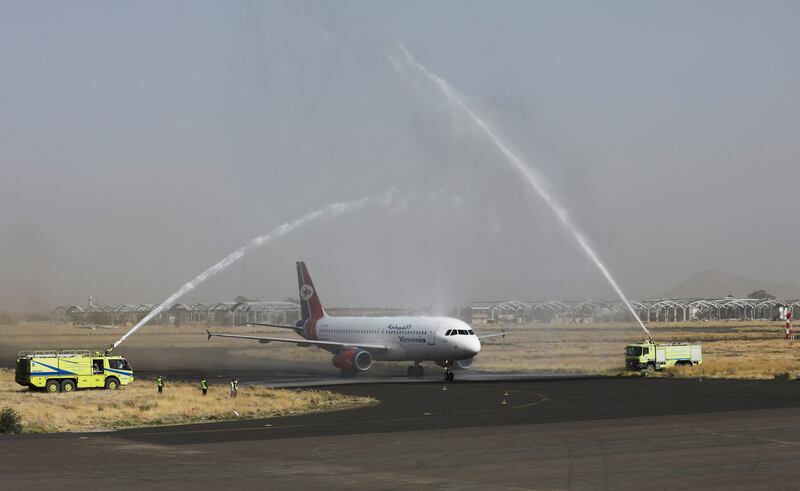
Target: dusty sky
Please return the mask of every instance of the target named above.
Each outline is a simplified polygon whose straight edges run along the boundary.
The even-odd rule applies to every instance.
[[[56,304],[81,303],[92,293],[100,303],[158,303],[197,273],[256,236],[317,206],[397,188],[401,202],[391,210],[372,209],[311,226],[260,249],[193,292],[186,302],[225,300],[239,294],[277,301],[296,295],[294,260],[306,259],[324,303],[334,305],[450,306],[478,299],[613,298],[613,292],[544,205],[509,168],[483,135],[429,86],[393,67],[387,57],[402,42],[420,61],[446,78],[545,179],[632,298],[659,296],[695,270],[715,269],[767,280],[795,280],[798,231],[794,218],[800,131],[797,2],[452,2],[86,2],[54,3],[3,2],[0,9],[0,308],[47,308]]]

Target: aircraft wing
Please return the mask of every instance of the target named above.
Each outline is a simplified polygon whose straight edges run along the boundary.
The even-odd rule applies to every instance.
[[[256,340],[262,343],[278,342],[293,343],[299,346],[318,346],[324,348],[339,348],[343,349],[352,348],[359,348],[372,353],[383,353],[387,351],[387,347],[382,345],[377,345],[354,343],[345,343],[326,341],[299,339],[244,335],[211,333],[207,331],[209,341],[213,337],[221,337],[236,338]]]
[[[500,332],[502,333],[489,334],[489,335],[478,336],[479,339],[484,339],[501,336],[504,337],[505,337],[507,333],[504,331]]]

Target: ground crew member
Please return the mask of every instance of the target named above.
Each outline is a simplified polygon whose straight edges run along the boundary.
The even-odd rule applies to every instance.
[[[230,397],[234,399],[237,395],[238,389],[238,381],[234,378],[232,378],[230,382]]]
[[[207,395],[208,387],[207,382],[205,378],[203,378],[200,383],[200,388],[201,386],[203,396]]]
[[[163,393],[164,384],[164,380],[162,376],[158,376],[157,378],[157,382],[158,392],[159,395]]]

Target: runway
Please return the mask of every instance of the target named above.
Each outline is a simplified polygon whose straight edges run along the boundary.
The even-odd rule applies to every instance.
[[[368,375],[360,374],[356,377],[343,377],[332,370],[311,371],[307,373],[292,371],[278,371],[266,373],[262,370],[249,370],[227,371],[221,373],[210,370],[202,371],[178,370],[159,371],[145,370],[137,371],[137,377],[154,380],[157,376],[162,375],[171,380],[198,381],[205,377],[210,383],[227,383],[230,378],[236,377],[242,387],[256,385],[272,388],[326,388],[346,385],[403,384],[433,383],[443,384],[443,370],[431,369],[422,377],[411,378],[401,374],[402,370],[395,368],[378,367]],[[572,379],[581,378],[597,378],[597,376],[576,373],[530,372],[501,373],[472,370],[455,372],[458,382],[475,382]]]
[[[358,384],[329,387],[337,392],[371,396],[381,401],[379,405],[348,411],[260,420],[128,430],[111,433],[36,435],[0,439],[0,459],[7,488],[35,486],[46,489],[63,482],[120,488],[214,488],[234,484],[239,487],[350,489],[355,486],[371,489],[394,489],[414,487],[475,489],[638,489],[667,481],[670,487],[699,487],[710,489],[794,489],[800,475],[797,464],[800,448],[800,385],[792,381],[746,381],[627,378],[509,380],[442,383]]]

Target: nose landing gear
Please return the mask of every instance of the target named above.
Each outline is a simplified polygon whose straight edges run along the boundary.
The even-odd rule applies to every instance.
[[[443,367],[445,371],[443,377],[445,382],[452,382],[454,379],[454,373],[451,371],[453,366],[453,360],[447,360],[438,364]]]

